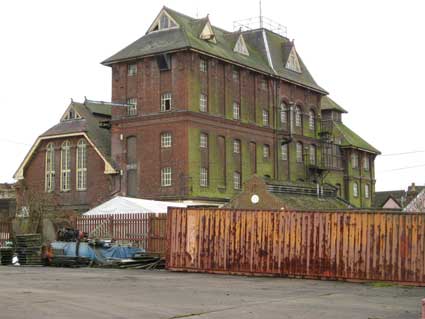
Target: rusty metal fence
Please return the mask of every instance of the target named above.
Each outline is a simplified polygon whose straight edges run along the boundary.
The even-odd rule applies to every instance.
[[[143,248],[147,251],[152,253],[165,254],[166,248],[166,226],[167,218],[165,214],[122,214],[118,215],[80,216],[76,221],[76,225],[77,229],[88,233],[95,238],[108,238],[125,243],[131,243]]]
[[[173,270],[241,274],[252,274],[352,280],[387,281],[425,285],[425,214],[416,213],[348,212],[308,212],[252,211],[208,209],[173,208],[168,211],[167,237],[168,239],[167,268]]]
[[[11,222],[7,221],[3,222],[4,221],[0,221],[0,246],[4,244],[7,241],[11,239],[11,235],[12,227]]]

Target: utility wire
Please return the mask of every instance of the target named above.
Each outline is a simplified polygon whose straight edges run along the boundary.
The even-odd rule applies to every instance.
[[[392,169],[380,171],[383,172],[387,172],[396,171],[415,168],[425,167],[425,164],[421,164],[421,165],[408,166]]]
[[[425,150],[415,150],[417,151],[412,151],[397,153],[383,154],[379,156],[392,156],[405,155],[409,154],[424,153],[425,151]]]

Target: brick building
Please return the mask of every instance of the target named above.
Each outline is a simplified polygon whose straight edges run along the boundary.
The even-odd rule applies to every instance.
[[[104,138],[100,144],[92,139],[87,143],[98,163],[97,168],[87,168],[87,189],[77,195],[72,190],[68,195],[58,190],[59,203],[70,205],[93,205],[95,200],[116,194],[165,200],[191,200],[200,203],[224,203],[240,193],[243,183],[254,175],[270,180],[292,183],[308,183],[318,188],[333,187],[338,196],[357,207],[370,207],[374,189],[374,159],[379,152],[344,125],[341,118],[346,111],[328,97],[328,93],[315,82],[296,50],[294,43],[284,36],[264,28],[233,32],[229,32],[213,26],[208,18],[194,19],[165,7],[160,12],[144,36],[103,62],[112,69],[112,103],[97,104],[102,108],[101,128]],[[46,166],[48,146],[54,135],[56,152],[60,149],[64,138],[61,127],[59,134],[55,131],[41,136],[19,169],[15,177],[31,188],[33,183],[46,186],[48,182]],[[71,140],[71,148],[76,147],[78,140]],[[89,109],[89,100],[82,104]],[[78,118],[71,121],[78,123],[83,119]],[[76,169],[71,165],[72,177]],[[75,131],[81,136],[82,129]]]

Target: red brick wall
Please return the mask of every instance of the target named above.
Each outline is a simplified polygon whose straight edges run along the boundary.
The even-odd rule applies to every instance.
[[[32,158],[25,168],[24,174],[24,178],[18,191],[19,205],[25,205],[24,192],[45,196],[45,150],[48,143],[50,142],[54,143],[55,151],[55,190],[49,196],[57,202],[61,208],[68,209],[83,209],[96,206],[108,198],[111,192],[111,177],[104,174],[104,162],[91,145],[87,143],[87,191],[76,191],[76,146],[81,137],[72,137],[68,138],[64,138],[42,141],[34,153]],[[60,154],[61,144],[68,139],[71,143],[71,192],[60,192]]]

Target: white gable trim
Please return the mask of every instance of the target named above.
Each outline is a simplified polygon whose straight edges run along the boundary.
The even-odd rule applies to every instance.
[[[147,34],[153,32],[158,32],[173,29],[179,28],[180,27],[178,23],[169,15],[164,7],[159,13],[149,28],[147,32]],[[165,14],[175,25],[176,26],[165,29],[159,30],[154,30],[156,26],[158,26],[160,19],[163,14]]]
[[[62,116],[60,120],[60,122],[66,121],[67,120],[66,117],[71,109],[73,109],[73,110],[78,117],[78,119],[82,119],[83,117],[77,112],[72,104],[66,109],[66,110]]]
[[[16,172],[13,177],[16,180],[24,180],[24,170],[31,158],[33,154],[39,145],[43,140],[47,140],[59,138],[78,136],[83,136],[87,140],[104,162],[105,165],[104,174],[116,174],[117,172],[96,146],[87,135],[86,133],[71,133],[67,134],[62,134],[58,135],[50,136],[39,137],[33,145]]]
[[[296,54],[295,46],[293,46],[288,57],[285,67],[286,68],[290,70],[295,72],[300,73],[302,72],[298,57],[297,52]]]
[[[216,43],[215,33],[214,32],[211,25],[210,21],[207,21],[200,35],[200,38],[204,40],[210,41],[214,43]]]
[[[240,34],[237,41],[236,42],[235,46],[233,51],[244,55],[249,56],[249,52],[247,48],[246,43],[242,34]]]

